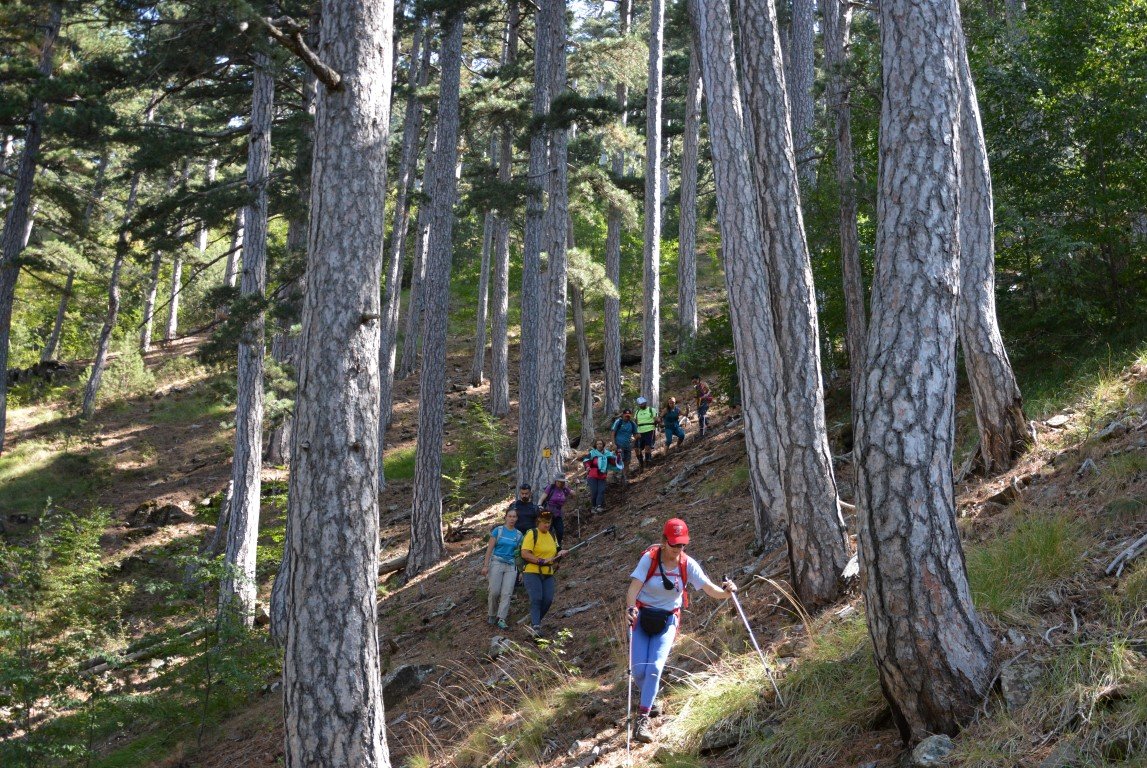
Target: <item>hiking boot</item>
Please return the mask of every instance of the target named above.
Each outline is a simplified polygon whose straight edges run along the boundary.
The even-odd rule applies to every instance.
[[[487,624],[489,625],[493,625],[497,622],[497,617],[494,615],[489,615],[487,619]]]
[[[659,705],[654,704],[651,708],[649,713],[649,717],[651,720],[660,718],[662,711]]]
[[[634,722],[632,736],[633,740],[637,742],[648,744],[653,742],[654,738],[650,723],[650,719],[648,714],[639,714]]]
[[[508,629],[508,623],[503,619],[497,619],[497,625],[499,629],[504,630]]]

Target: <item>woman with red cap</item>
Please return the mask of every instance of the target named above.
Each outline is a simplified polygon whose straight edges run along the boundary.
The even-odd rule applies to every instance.
[[[653,739],[650,723],[650,715],[660,684],[663,671],[678,628],[681,608],[688,605],[687,587],[700,588],[715,599],[727,599],[737,590],[732,580],[727,580],[719,587],[710,580],[696,561],[684,552],[689,540],[688,527],[683,520],[674,517],[664,525],[662,543],[646,550],[633,572],[626,599],[626,615],[631,633],[631,664],[632,675],[640,691],[639,711],[633,727],[633,740],[649,744]]]

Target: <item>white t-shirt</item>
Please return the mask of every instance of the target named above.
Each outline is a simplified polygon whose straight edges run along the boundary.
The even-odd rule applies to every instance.
[[[665,577],[674,584],[672,589],[665,589],[659,568],[654,568],[653,575],[646,581],[651,566],[656,563],[647,552],[641,558],[637,566],[631,574],[631,578],[644,581],[644,585],[638,595],[638,601],[644,605],[665,610],[674,610],[680,608],[683,602],[682,581],[678,563],[665,564]],[[699,564],[691,556],[686,555],[687,582],[686,586],[695,589],[700,589],[706,584],[716,586],[707,576]]]

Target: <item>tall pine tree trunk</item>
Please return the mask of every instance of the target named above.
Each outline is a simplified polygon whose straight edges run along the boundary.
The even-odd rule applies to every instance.
[[[995,300],[995,264],[993,199],[989,163],[981,123],[977,97],[965,50],[960,55],[961,108],[960,121],[961,172],[960,177],[960,271],[961,279],[959,309],[960,338],[980,437],[979,453],[983,473],[988,476],[1006,471],[1032,442],[1031,432],[1022,405],[1022,398],[998,325]]]
[[[492,211],[487,211],[483,218],[483,229],[482,248],[473,359],[469,382],[473,386],[480,386],[484,380],[484,372],[487,335],[487,318],[493,239],[494,215]]]
[[[594,415],[590,363],[584,316],[584,300],[582,292],[576,283],[570,283],[570,300],[573,306],[574,327],[578,350],[581,411],[581,430],[578,443],[580,451],[584,452],[593,446],[595,435]]]
[[[491,414],[501,417],[509,414],[509,372],[508,327],[510,243],[511,208],[495,212],[493,255],[493,278],[491,360]],[[503,67],[510,67],[517,61],[519,9],[517,0],[509,0],[507,21],[504,35],[501,62]],[[508,121],[502,128],[498,158],[498,178],[500,184],[507,185],[512,181],[512,170],[514,129]]]
[[[418,209],[415,230],[415,243],[410,286],[403,338],[402,354],[396,374],[396,378],[405,378],[411,375],[417,365],[419,340],[424,305],[422,293],[425,274],[425,259],[430,233],[430,216],[424,199]],[[429,194],[433,165],[430,159],[436,154],[438,129],[437,118],[434,118],[427,136],[423,176],[421,188],[424,196]]]
[[[733,45],[733,27],[727,0],[694,0],[694,13],[699,35],[708,122],[717,192],[717,210],[739,382],[742,396],[746,442],[754,500],[756,534],[760,541],[783,528],[785,501],[780,440],[776,420],[779,409],[778,391],[782,375],[780,355],[774,333],[770,295],[750,148]]]
[[[41,354],[41,362],[47,362],[57,360],[58,348],[63,326],[65,320],[69,302],[72,297],[76,271],[74,267],[68,271],[63,291],[60,298],[56,315],[49,338]]]
[[[164,336],[164,342],[170,342],[178,336],[178,324],[182,286],[182,253],[178,250],[173,258],[168,306],[168,313]]]
[[[379,215],[386,195],[384,168],[389,126],[393,8],[392,1],[323,0],[319,57],[342,76],[338,91],[321,85],[317,105],[308,249],[308,287],[304,303],[295,426],[295,450],[290,477],[285,586],[288,612],[283,675],[286,768],[389,767],[377,632],[378,510],[377,506],[378,360],[381,266],[385,226]]]
[[[14,196],[5,221],[3,234],[0,238],[0,454],[5,449],[7,373],[11,324],[16,285],[19,273],[19,259],[25,244],[25,232],[29,218],[33,183],[39,159],[45,111],[44,102],[38,97],[33,100],[24,140],[24,146],[14,183]],[[53,55],[61,24],[63,4],[58,2],[50,6],[38,68],[38,76],[45,81],[52,77]]]
[[[235,444],[232,467],[233,496],[219,597],[219,620],[221,625],[253,626],[257,585],[255,573],[260,505],[264,395],[265,313],[260,309],[248,322],[240,337],[238,351]],[[240,292],[243,298],[255,302],[263,302],[266,286],[268,191],[274,94],[274,77],[269,56],[258,50],[254,55],[252,102],[246,180],[250,202],[245,217],[246,227]]]
[[[661,222],[660,187],[662,158],[662,84],[664,53],[664,0],[650,0],[650,19],[648,83],[646,110],[646,150],[644,220],[643,299],[643,332],[641,382],[641,392],[655,409],[659,409],[660,365],[660,254]]]
[[[690,58],[686,97],[681,172],[678,271],[678,314],[679,324],[678,345],[682,350],[695,338],[698,328],[697,297],[697,194],[700,128],[703,91],[701,76],[698,42],[694,33],[691,37]]]
[[[835,171],[839,194],[839,230],[846,327],[846,348],[849,360],[852,421],[854,428],[859,407],[858,391],[864,366],[864,353],[867,331],[867,317],[863,276],[860,262],[856,191],[851,130],[850,84],[848,72],[848,56],[853,9],[849,0],[823,0],[825,55],[828,82],[827,89],[828,109],[832,118],[835,146]]]
[[[147,290],[144,297],[143,316],[140,335],[140,351],[145,354],[151,350],[155,310],[158,293],[160,274],[162,262],[162,254],[157,250],[153,255],[147,285]]]
[[[97,341],[96,351],[82,398],[82,415],[84,419],[90,419],[94,416],[99,390],[119,312],[121,299],[120,282],[123,263],[130,248],[128,229],[137,199],[140,176],[138,170],[132,177],[117,240],[115,254],[109,281],[108,294],[108,307],[103,326]]]
[[[606,277],[614,287],[614,296],[607,295],[604,301],[604,375],[605,385],[604,412],[611,417],[620,411],[622,390],[621,373],[620,296],[619,291],[620,277],[621,239],[624,213],[612,205],[608,213],[605,263]],[[624,37],[629,35],[632,21],[632,9],[631,0],[619,0],[618,6],[619,20],[619,34]],[[627,124],[628,87],[623,83],[617,83],[616,94],[621,113],[619,118],[623,130]],[[619,151],[614,154],[612,161],[612,171],[615,177],[621,177],[625,172],[625,158],[623,152]]]
[[[772,319],[781,354],[783,378],[780,390],[783,418],[777,419],[783,453],[787,514],[787,530],[793,586],[800,600],[814,606],[834,600],[839,594],[842,573],[849,557],[828,442],[818,345],[819,335],[813,277],[801,210],[800,194],[784,74],[781,64],[776,11],[773,0],[743,0],[738,4],[746,98],[755,146],[753,156],[765,258],[771,292]]]
[[[426,272],[424,284],[423,354],[411,524],[411,537],[406,573],[409,579],[437,563],[446,554],[442,526],[442,453],[445,416],[447,329],[455,200],[457,192],[456,172],[460,125],[460,77],[464,20],[464,11],[443,13],[443,41],[439,60],[440,74],[436,148],[433,158],[429,199],[426,205],[430,235],[426,255]]]
[[[880,7],[884,91],[881,117],[877,244],[870,327],[857,440],[859,544],[868,626],[882,687],[904,741],[911,743],[931,733],[955,733],[983,700],[990,678],[993,638],[973,608],[956,521],[952,466],[956,372],[957,303],[960,277],[959,215],[960,23],[956,0],[922,4],[908,0],[884,0]]]
[[[792,76],[788,78],[787,89],[791,111],[791,127],[798,172],[802,191],[807,195],[816,184],[816,168],[813,143],[815,58],[814,52],[816,25],[816,0],[792,0],[791,45],[790,67],[784,71]]]
[[[201,254],[207,251],[209,243],[209,230],[205,222],[201,222],[197,234],[197,248]],[[215,184],[218,162],[217,158],[212,157],[208,159],[205,171],[205,180],[208,185]]]
[[[541,362],[540,378],[542,389],[540,406],[542,461],[542,476],[535,478],[542,486],[562,470],[568,444],[565,404],[565,382],[567,347],[567,248],[569,237],[568,152],[569,129],[553,125],[550,136],[549,164],[546,175],[548,204],[543,225],[547,260],[541,276],[543,294],[540,309],[546,330],[539,336],[537,353]],[[551,101],[559,99],[566,89],[566,0],[545,0],[539,12],[539,25],[544,25],[545,31],[539,33],[539,39],[546,43],[544,50],[548,63]]]
[[[245,225],[244,227],[245,206],[237,210],[233,228],[231,242],[225,265],[224,278],[223,282],[226,287],[234,288],[237,283],[240,256],[243,248]]]

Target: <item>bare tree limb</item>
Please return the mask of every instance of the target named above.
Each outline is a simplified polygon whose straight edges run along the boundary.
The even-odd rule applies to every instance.
[[[308,47],[303,37],[304,28],[290,17],[284,16],[277,19],[261,18],[269,33],[274,39],[301,59],[312,71],[318,80],[334,91],[342,90],[341,75],[321,60],[315,52]]]

